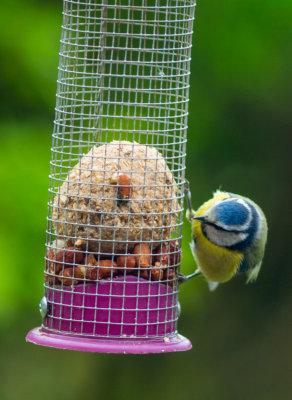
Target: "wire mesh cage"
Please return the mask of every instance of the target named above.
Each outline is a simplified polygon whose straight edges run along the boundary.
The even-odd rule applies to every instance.
[[[49,196],[49,207],[45,264],[45,295],[40,305],[43,318],[42,326],[29,332],[27,340],[41,345],[89,351],[142,353],[186,350],[191,347],[190,341],[177,333],[177,323],[179,315],[178,290],[178,275],[180,267],[183,211],[190,61],[195,0],[64,0],[59,69],[57,85],[56,115],[53,136]]]

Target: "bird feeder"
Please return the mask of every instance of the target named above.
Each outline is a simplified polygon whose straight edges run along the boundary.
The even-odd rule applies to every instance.
[[[64,0],[55,120],[52,144],[44,286],[45,292],[40,305],[43,325],[30,331],[25,339],[36,344],[58,348],[109,353],[156,353],[189,350],[192,343],[177,332],[179,309],[178,296],[185,178],[184,174],[185,166],[191,47],[195,0]]]

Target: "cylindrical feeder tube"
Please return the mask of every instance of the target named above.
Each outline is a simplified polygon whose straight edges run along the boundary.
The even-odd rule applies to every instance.
[[[195,0],[142,0],[138,2],[130,0],[64,0],[55,118],[52,147],[45,268],[45,295],[41,304],[42,326],[29,332],[27,340],[37,344],[61,348],[99,352],[130,353],[166,352],[187,350],[192,347],[190,341],[177,333],[177,324],[179,314],[178,291],[178,274],[180,269],[189,91],[190,61]]]

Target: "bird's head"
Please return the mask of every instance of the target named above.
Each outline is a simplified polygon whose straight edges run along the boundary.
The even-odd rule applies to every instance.
[[[201,223],[202,231],[203,233],[209,241],[222,247],[239,250],[243,249],[249,246],[257,229],[258,223],[258,213],[254,205],[250,202],[242,198],[230,197],[213,203],[207,210],[206,209],[203,215],[195,216],[192,219]]]

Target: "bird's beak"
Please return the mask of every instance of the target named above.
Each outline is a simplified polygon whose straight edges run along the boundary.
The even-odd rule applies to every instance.
[[[191,218],[194,220],[196,220],[201,222],[205,222],[206,221],[206,217],[204,216],[195,216]]]

